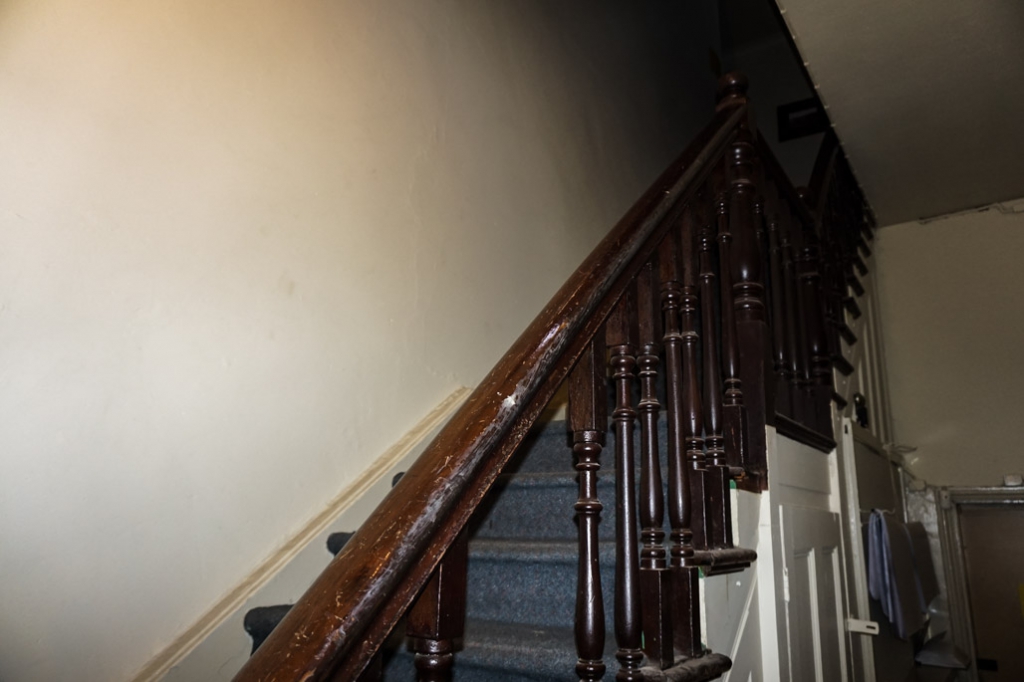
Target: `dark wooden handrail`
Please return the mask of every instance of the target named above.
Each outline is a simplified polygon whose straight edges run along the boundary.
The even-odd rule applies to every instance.
[[[741,98],[720,107],[711,123],[650,188],[576,270],[364,524],[236,676],[237,681],[276,680],[285,681],[356,680],[418,594],[556,390],[681,211],[684,203],[708,177],[748,115],[746,102]]]
[[[841,341],[856,342],[844,316],[864,290],[857,278],[868,270],[858,251],[869,253],[871,216],[833,134],[826,136],[809,190],[796,190],[756,128],[746,100],[746,78],[732,73],[721,79],[715,117],[588,256],[234,679],[241,681],[379,680],[381,647],[403,615],[420,679],[447,680],[465,620],[468,522],[554,393],[568,379],[569,417],[579,488],[576,505],[579,553],[575,636],[580,680],[603,679],[605,627],[597,528],[603,506],[596,485],[607,425],[607,373],[615,385],[615,409],[616,530],[615,631],[619,679],[638,681],[670,668],[688,679],[709,679],[730,668],[728,657],[705,650],[701,636],[699,575],[741,571],[756,559],[756,551],[733,545],[729,490],[732,483],[755,493],[768,487],[766,425],[775,425],[782,434],[826,451],[834,448],[833,368],[848,374]],[[664,377],[667,477],[662,485],[656,383],[660,372]],[[640,500],[635,500],[633,433],[639,420]],[[633,405],[634,380],[639,380],[639,403]]]

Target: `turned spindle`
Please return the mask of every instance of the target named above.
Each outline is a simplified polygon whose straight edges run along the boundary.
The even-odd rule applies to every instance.
[[[700,302],[697,281],[696,217],[694,207],[691,203],[683,212],[680,258],[682,274],[680,316],[683,391],[682,389],[685,458],[689,476],[690,498],[690,528],[693,534],[693,548],[707,549],[709,545],[707,524],[709,520],[703,431],[704,427],[701,402],[699,356],[700,350],[700,339],[698,331],[699,307]]]
[[[743,389],[740,374],[740,360],[736,329],[735,312],[732,302],[732,237],[730,229],[728,202],[724,192],[716,198],[716,214],[720,285],[723,385],[723,439],[727,460],[731,469],[743,473],[747,461],[746,448],[747,431]]]
[[[465,623],[468,551],[467,534],[464,530],[447,551],[409,613],[406,631],[415,654],[414,661],[418,682],[447,682],[451,680],[454,655],[454,642],[463,636]]]
[[[698,655],[700,649],[699,577],[694,562],[693,535],[690,527],[691,517],[689,471],[685,461],[685,437],[682,362],[682,318],[683,297],[679,257],[679,243],[678,230],[672,229],[666,236],[659,247],[659,262],[663,319],[663,342],[666,372],[666,397],[668,476],[667,502],[672,543],[669,555],[669,564],[671,575],[673,638],[676,650],[686,656]]]
[[[719,335],[716,312],[717,289],[714,268],[714,234],[710,215],[703,215],[698,236],[699,254],[700,303],[702,316],[703,352],[704,423],[709,495],[709,507],[712,511],[708,525],[710,537],[708,544],[713,547],[732,547],[731,506],[729,489],[730,477],[723,433],[723,402],[719,347]]]
[[[605,326],[606,340],[610,353],[609,363],[615,391],[615,407],[612,414],[615,433],[616,513],[616,537],[615,598],[614,624],[617,647],[616,656],[620,666],[615,680],[630,682],[642,680],[640,669],[644,656],[641,646],[637,503],[635,481],[635,463],[633,433],[637,413],[632,406],[632,397],[638,332],[635,290],[629,287],[613,310]]]
[[[664,539],[664,504],[658,431],[660,408],[657,393],[657,383],[662,332],[658,271],[653,262],[647,262],[637,276],[637,296],[639,343],[638,363],[640,384],[640,400],[638,407],[641,427],[640,450],[641,463],[640,506],[641,537],[640,574],[644,649],[651,664],[660,669],[669,668],[674,662],[669,574]]]
[[[606,669],[603,659],[605,636],[605,624],[599,559],[598,528],[602,505],[597,495],[597,475],[607,427],[607,400],[605,376],[605,351],[603,339],[599,333],[587,346],[569,376],[568,426],[572,434],[579,493],[575,508],[578,530],[578,572],[575,617],[575,640],[578,658],[576,672],[581,682],[590,682],[602,679]]]

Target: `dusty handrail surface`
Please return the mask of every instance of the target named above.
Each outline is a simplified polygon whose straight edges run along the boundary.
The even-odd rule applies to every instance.
[[[662,174],[575,271],[383,501],[235,677],[236,682],[356,679],[410,606],[455,537],[460,532],[592,336],[597,333],[620,295],[655,249],[670,220],[719,159],[748,113],[745,102],[717,111],[711,123]]]

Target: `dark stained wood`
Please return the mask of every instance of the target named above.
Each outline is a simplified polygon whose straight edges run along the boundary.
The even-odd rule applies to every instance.
[[[726,547],[724,548],[715,548],[704,550],[695,550],[695,561],[701,568],[705,576],[717,575],[741,571],[757,559],[756,551],[747,548],[735,547]]]
[[[781,435],[819,450],[826,453],[831,452],[836,446],[835,439],[817,430],[783,416],[779,415],[776,424],[777,431]]]
[[[581,681],[601,680],[606,670],[602,659],[605,639],[605,627],[598,544],[598,526],[602,505],[597,496],[597,474],[607,426],[605,375],[605,352],[603,340],[595,336],[569,376],[569,392],[568,425],[573,438],[573,451],[576,457],[575,469],[578,473],[579,497],[575,505],[579,537],[579,548],[575,628],[575,638],[578,657],[575,670]]]
[[[841,300],[844,308],[852,315],[854,319],[858,319],[863,314],[855,298],[848,296],[844,296]]]
[[[831,185],[834,179],[834,166],[839,150],[838,138],[833,131],[828,131],[824,137],[816,158],[809,185],[804,196],[805,202],[811,212],[819,218],[825,214],[827,198],[831,190]]]
[[[787,325],[786,325],[788,302],[786,298],[787,289],[783,264],[781,232],[782,208],[775,202],[771,202],[771,209],[767,219],[770,291],[772,330],[773,367],[775,379],[776,411],[780,414],[792,416],[793,412],[791,387],[793,379],[791,363],[787,355],[789,350],[786,337]]]
[[[839,334],[847,344],[852,345],[857,344],[857,337],[847,324],[845,321],[841,321],[837,326]]]
[[[529,429],[601,325],[622,292],[653,252],[666,227],[665,220],[704,180],[747,111],[742,107],[716,113],[714,120],[648,190],[580,266],[492,370],[338,556],[319,577],[235,678],[241,682],[269,679],[313,682],[337,673],[356,680],[418,594],[452,542],[461,531]]]
[[[858,249],[863,255],[865,258],[869,258],[872,256],[872,252],[870,248],[867,244],[862,235],[858,234],[855,239],[856,245]]]
[[[674,664],[674,655],[670,613],[671,597],[666,551],[664,545],[664,507],[657,425],[660,409],[657,394],[657,380],[662,329],[658,271],[653,262],[648,262],[637,276],[638,321],[640,352],[638,361],[641,390],[638,408],[641,420],[641,461],[640,514],[642,547],[640,561],[640,578],[644,640],[644,650],[651,664],[659,668],[666,668]]]
[[[665,236],[659,251],[659,259],[664,332],[663,340],[666,374],[666,396],[668,479],[667,503],[672,542],[669,558],[672,631],[675,650],[686,656],[698,655],[700,649],[700,627],[698,570],[694,564],[693,534],[691,528],[691,504],[690,471],[685,460],[686,453],[684,404],[682,314],[683,303],[682,273],[679,261],[680,248],[678,231],[671,231]]]
[[[359,677],[357,682],[380,682],[383,678],[383,661],[381,652],[377,652],[371,660]],[[342,678],[335,676],[332,682],[346,682]]]
[[[606,323],[606,341],[610,351],[609,363],[614,383],[616,400],[613,414],[615,433],[616,514],[615,633],[618,647],[616,654],[619,664],[616,680],[630,682],[643,679],[639,670],[644,658],[641,637],[637,502],[636,498],[634,442],[633,433],[637,412],[632,406],[633,384],[639,333],[635,289],[631,288],[626,291]]]
[[[848,401],[842,396],[838,392],[833,392],[832,399],[836,406],[839,411],[843,411],[848,405]]]
[[[452,544],[408,614],[406,631],[415,655],[414,663],[418,682],[447,682],[451,679],[455,641],[463,636],[465,624],[468,550],[468,535],[464,530],[457,541]]]
[[[787,365],[786,375],[789,386],[788,390],[790,410],[788,416],[798,421],[804,419],[806,414],[810,412],[805,389],[808,383],[804,378],[808,364],[803,341],[805,331],[801,316],[803,312],[797,294],[797,283],[798,279],[794,243],[794,217],[788,210],[782,217],[780,228],[780,252],[782,271],[782,294],[785,301],[783,324],[784,328],[785,358]]]
[[[726,196],[723,192],[716,198],[716,215],[719,258],[720,300],[724,397],[723,402],[723,439],[728,463],[731,468],[743,470],[745,478],[747,428],[737,339],[734,308],[732,304],[732,278],[730,265],[732,258],[732,237],[729,226],[728,203]]]
[[[682,566],[693,553],[692,541],[689,471],[685,463],[685,438],[683,385],[681,312],[683,301],[679,260],[679,236],[677,231],[670,231],[663,240],[659,252],[660,281],[663,316],[663,343],[666,376],[665,383],[667,432],[668,483],[667,504],[672,543],[670,554],[670,566]]]
[[[700,349],[700,338],[698,333],[699,305],[696,229],[698,220],[694,201],[683,213],[680,258],[682,274],[680,317],[682,374],[682,402],[685,458],[689,481],[690,528],[693,534],[692,545],[696,548],[708,548],[709,526],[712,515],[708,499],[703,434],[704,430],[701,400],[699,359]],[[702,197],[698,196],[696,201],[701,201]]]
[[[732,524],[729,463],[726,454],[723,430],[723,398],[719,346],[716,276],[714,270],[714,255],[715,242],[712,211],[704,210],[700,215],[700,228],[698,238],[700,292],[703,340],[703,396],[705,445],[707,450],[708,508],[709,547],[732,547]]]
[[[858,297],[865,295],[865,289],[856,275],[851,273],[846,276],[846,281],[849,286]]]
[[[732,663],[730,659],[722,654],[708,653],[698,658],[693,658],[682,662],[666,670],[661,670],[651,667],[643,668],[644,679],[650,682],[704,682],[708,680],[716,679],[732,668]]]
[[[851,254],[851,259],[854,266],[862,278],[868,274],[868,267],[860,256],[855,250]]]
[[[747,424],[745,468],[752,479],[762,477],[766,472],[767,442],[764,436],[765,425],[774,421],[773,401],[769,395],[773,386],[766,381],[767,371],[771,366],[769,333],[765,318],[764,290],[761,272],[762,257],[760,253],[754,221],[755,214],[754,205],[756,196],[754,148],[749,139],[749,132],[741,131],[729,154],[729,211],[730,231],[733,241],[731,268],[732,280],[732,303],[735,311],[736,339],[740,354],[740,370]]]
[[[839,371],[845,376],[850,376],[855,370],[854,366],[845,357],[839,356],[841,357],[833,358],[832,363],[834,368]]]
[[[819,266],[817,239],[812,226],[804,226],[801,254],[798,266],[800,287],[798,294],[801,300],[806,327],[806,338],[809,356],[810,386],[813,410],[804,423],[820,433],[829,433],[832,427],[831,406],[832,382],[832,361],[827,345]]]
[[[753,551],[732,546],[729,481],[756,492],[767,486],[765,425],[776,424],[779,433],[823,450],[832,448],[832,369],[844,370],[840,337],[852,338],[844,316],[860,308],[848,291],[863,293],[857,274],[865,275],[874,219],[833,136],[819,157],[811,187],[801,198],[755,129],[746,100],[746,79],[733,73],[723,78],[714,121],[662,175],[576,271],[235,679],[305,681],[380,679],[379,646],[406,613],[420,680],[449,679],[464,620],[466,523],[560,383],[569,377],[569,421],[578,474],[579,565],[576,634],[580,680],[602,679],[605,634],[597,530],[601,509],[595,482],[607,428],[606,341],[615,392],[614,412],[617,522],[615,616],[619,680],[692,679],[693,670],[722,662],[701,647],[699,569],[710,575],[738,570],[757,558]],[[665,355],[668,497],[663,499],[657,427],[659,351]],[[634,423],[641,421],[639,500],[634,475]],[[667,502],[671,542],[666,548],[663,521]],[[653,665],[642,670],[641,645]],[[640,401],[631,405],[637,375]]]
[[[681,655],[689,658],[702,655],[704,650],[701,638],[700,593],[699,568],[695,565],[684,565],[670,568],[672,577],[672,593],[674,608],[672,612],[674,641],[676,649]],[[694,562],[692,555],[687,561]]]

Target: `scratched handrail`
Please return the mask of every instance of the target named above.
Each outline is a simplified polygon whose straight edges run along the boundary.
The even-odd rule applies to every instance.
[[[583,262],[477,388],[472,395],[236,676],[238,682],[262,680],[353,680],[358,677],[411,604],[567,374],[631,280],[650,257],[675,214],[722,157],[735,132],[748,116],[746,103],[720,110],[687,150],[672,163]]]

